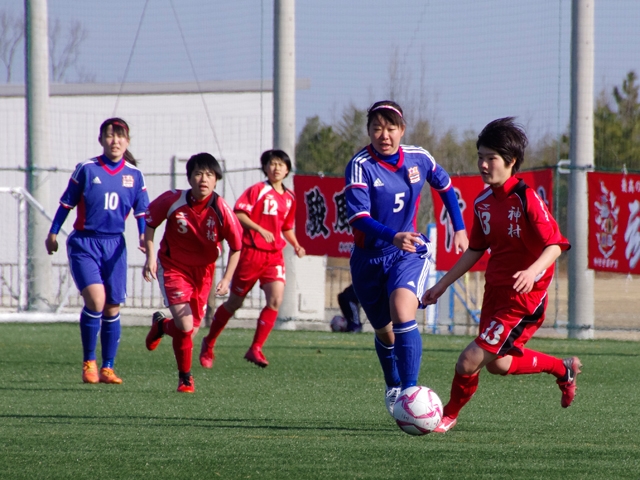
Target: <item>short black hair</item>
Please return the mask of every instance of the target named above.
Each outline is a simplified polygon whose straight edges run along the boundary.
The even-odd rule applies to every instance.
[[[218,180],[223,178],[222,170],[218,162],[213,155],[203,152],[191,156],[187,162],[186,166],[187,176],[190,180],[192,172],[197,168],[214,172]]]
[[[402,108],[395,102],[390,100],[383,100],[375,103],[368,109],[367,116],[367,131],[373,121],[373,120],[379,116],[389,123],[401,127],[406,125]]]
[[[476,143],[476,147],[484,146],[497,152],[505,161],[508,164],[515,160],[512,170],[512,174],[518,171],[524,159],[525,150],[528,144],[528,139],[524,130],[523,126],[515,122],[515,117],[504,117],[493,121],[486,125],[479,135]]]
[[[266,167],[273,158],[277,158],[281,160],[285,163],[290,173],[292,168],[292,163],[290,158],[288,154],[282,150],[276,149],[272,149],[266,151],[262,153],[260,161],[261,161],[261,167],[266,176]]]

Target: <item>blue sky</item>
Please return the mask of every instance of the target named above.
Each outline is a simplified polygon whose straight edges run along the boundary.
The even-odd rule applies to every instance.
[[[432,121],[436,130],[475,131],[497,116],[516,115],[527,127],[531,136],[557,135],[569,122],[571,0],[521,0],[379,1],[306,1],[296,3],[296,41],[297,77],[309,79],[310,89],[296,92],[297,130],[301,129],[307,117],[317,115],[328,124],[336,121],[345,107],[351,104],[363,109],[376,100],[389,97],[391,91],[414,119],[419,115]],[[85,1],[49,0],[49,21],[60,20],[63,27],[79,20],[88,32],[77,65],[98,82],[122,82],[131,53],[131,65],[126,81],[133,82],[215,80],[272,78],[273,1],[237,0],[222,3],[203,0],[172,0],[150,0],[141,24],[144,0]],[[596,93],[620,83],[629,70],[640,72],[640,4],[635,0],[595,0],[596,8]],[[0,10],[22,15],[22,2],[0,0]],[[22,81],[24,67],[20,58],[14,81]],[[77,80],[78,73],[70,70],[67,81]],[[140,24],[140,32],[134,50],[133,45]]]

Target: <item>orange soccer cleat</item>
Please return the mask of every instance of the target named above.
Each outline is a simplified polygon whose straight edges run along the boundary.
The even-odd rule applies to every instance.
[[[122,384],[122,379],[117,376],[112,368],[101,368],[99,375],[99,382],[109,384]]]
[[[97,365],[95,360],[90,360],[83,363],[83,368],[82,379],[84,383],[97,384],[99,381],[98,370]]]
[[[184,376],[182,375],[179,376],[179,382],[177,392],[186,393],[195,393],[195,388],[193,378],[193,376],[189,374]]]

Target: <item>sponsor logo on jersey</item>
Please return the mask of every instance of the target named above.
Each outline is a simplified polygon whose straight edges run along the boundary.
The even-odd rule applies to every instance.
[[[94,179],[92,181],[93,184],[100,184],[102,183],[99,177],[94,177]]]
[[[375,187],[383,187],[384,185],[384,183],[380,180],[382,179],[376,178],[373,185]]]
[[[410,183],[416,183],[420,182],[420,172],[418,166],[413,166],[415,167],[410,167],[408,170],[408,175]]]
[[[481,211],[488,211],[490,206],[491,205],[486,203],[484,204],[479,204],[477,205],[477,209]]]
[[[131,188],[134,187],[134,177],[131,175],[123,175],[122,178],[122,186],[127,188]]]

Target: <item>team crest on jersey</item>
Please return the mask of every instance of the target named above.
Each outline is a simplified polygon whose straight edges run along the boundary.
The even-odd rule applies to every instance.
[[[415,167],[410,167],[408,170],[408,175],[410,183],[416,183],[420,182],[421,178],[420,177],[420,172],[418,166],[413,166]]]
[[[134,186],[134,177],[131,175],[123,175],[122,178],[122,186],[128,188],[133,188]]]

